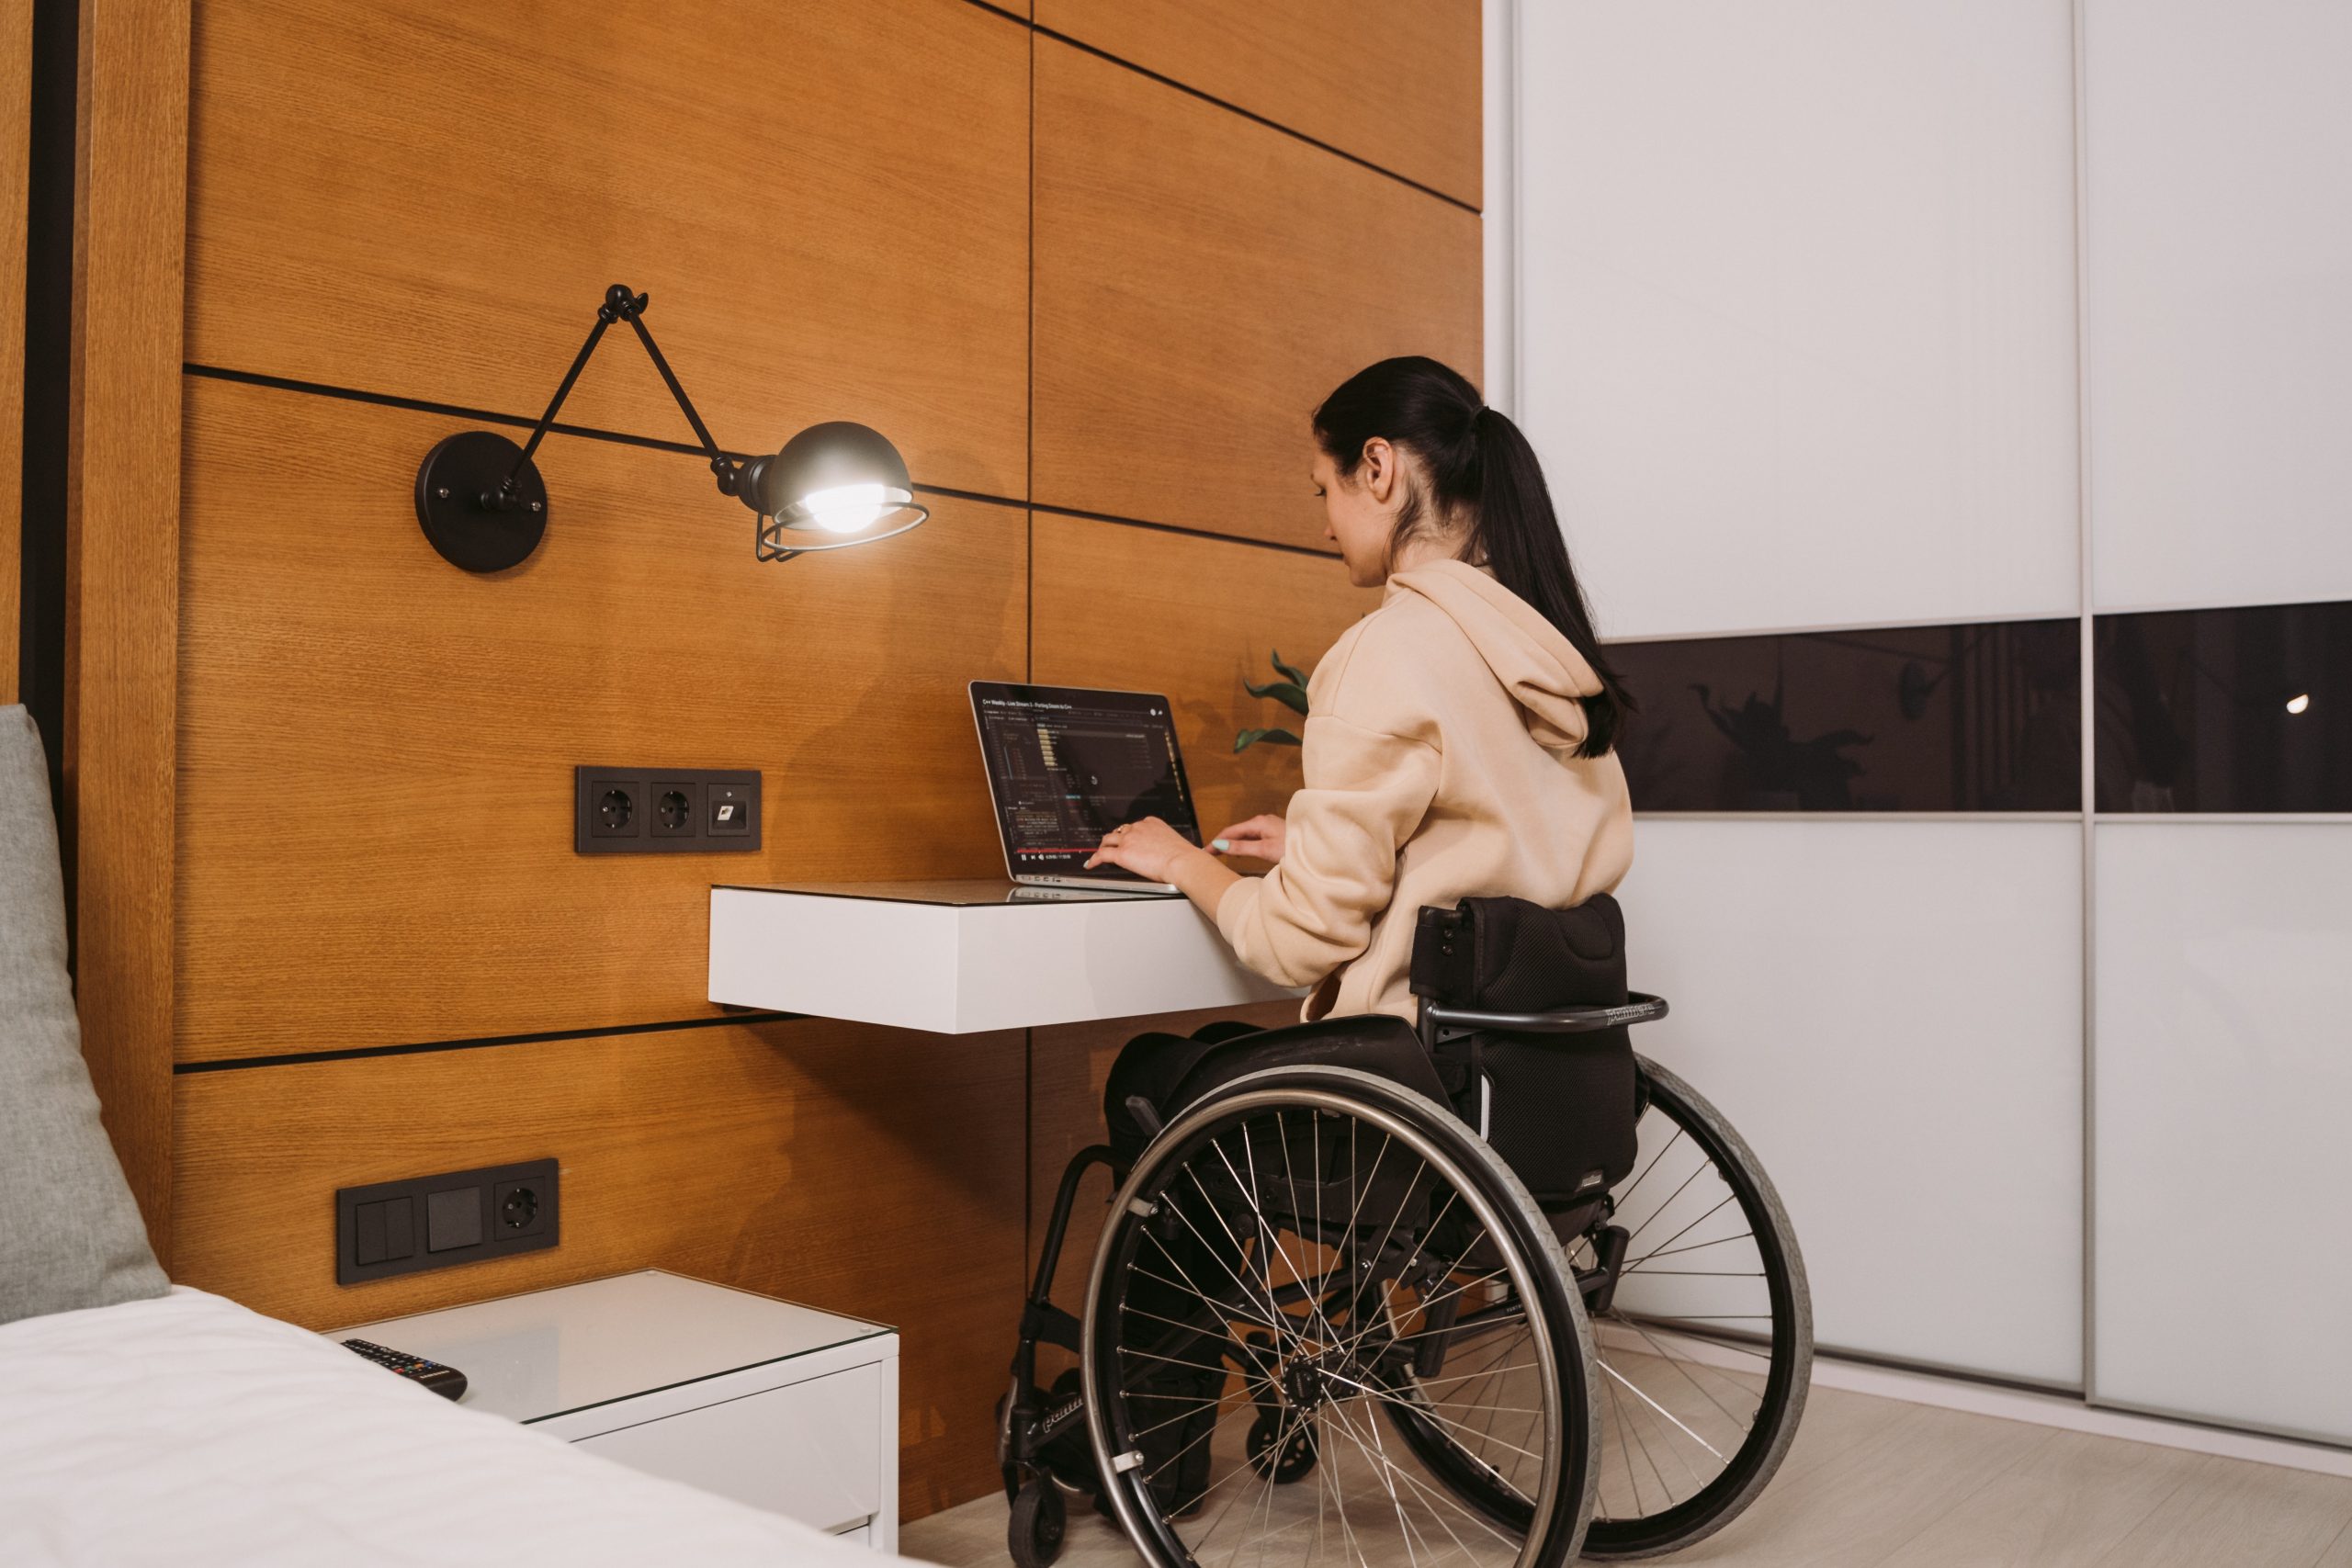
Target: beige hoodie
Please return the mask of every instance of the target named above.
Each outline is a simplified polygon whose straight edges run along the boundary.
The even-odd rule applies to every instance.
[[[1473,896],[1511,895],[1559,908],[1615,887],[1632,862],[1632,822],[1623,770],[1614,754],[1589,760],[1572,754],[1587,731],[1580,698],[1601,689],[1589,663],[1541,615],[1480,568],[1450,559],[1392,576],[1380,606],[1344,634],[1314,671],[1304,741],[1304,786],[1289,801],[1284,860],[1268,874],[1229,886],[1215,911],[1217,927],[1248,967],[1283,985],[1317,986],[1301,1017],[1378,1011],[1416,1018],[1407,977],[1418,909]]]

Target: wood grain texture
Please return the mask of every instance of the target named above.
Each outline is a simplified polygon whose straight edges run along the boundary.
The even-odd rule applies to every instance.
[[[159,1255],[170,1265],[174,809],[181,423],[180,370],[187,156],[187,7],[130,0],[81,0],[67,510],[65,833],[75,863],[77,996],[84,1048],[109,1133]]]
[[[1273,679],[1272,652],[1308,672],[1340,633],[1378,604],[1377,594],[1351,588],[1338,559],[1267,550],[1243,544],[1041,513],[1034,521],[1033,678],[1041,682],[1159,692],[1170,698],[1204,833],[1258,812],[1281,812],[1300,782],[1298,749],[1261,744],[1238,756],[1231,750],[1238,728],[1286,725],[1297,732],[1298,716],[1271,700],[1250,697],[1242,683]]]
[[[2182,1485],[2210,1479],[2207,1456],[2079,1432],[2061,1432],[2037,1450],[2030,1466],[2014,1467],[1961,1502],[1902,1546],[1902,1561],[1917,1568],[2047,1568],[2053,1564],[2088,1564],[2119,1541]],[[2347,1488],[2346,1515],[2352,1517],[2352,1488]]]
[[[1321,548],[1321,513],[1309,480],[1311,410],[1343,378],[1382,356],[1429,354],[1477,378],[1482,344],[1480,219],[1474,214],[1081,51],[1043,37],[1036,43],[1033,502]]]
[[[1482,207],[1482,10],[1477,0],[1288,0],[1274,6],[1250,0],[1037,0],[1035,22],[1475,207]]]
[[[1025,460],[1028,36],[1020,24],[959,0],[886,0],[752,7],[694,0],[631,15],[436,0],[356,7],[334,0],[223,0],[201,7],[196,53],[189,358],[202,363],[535,416],[549,398],[614,280],[651,293],[648,322],[720,444],[766,451],[820,419],[867,422],[899,444],[918,480],[1007,496],[1022,494]],[[679,440],[692,435],[639,346],[620,340],[600,349],[564,412],[568,422]]]
[[[957,1039],[802,1021],[186,1075],[179,1077],[180,1280],[318,1329],[655,1266],[892,1324],[902,1332],[902,1507],[910,1517],[978,1494],[993,1483],[991,1410],[1018,1319],[1023,1179],[1022,1041],[1017,1032]],[[348,1287],[334,1283],[334,1191],[341,1186],[550,1156],[561,1161],[562,1240],[559,1247],[507,1259]]]
[[[674,1020],[707,1015],[707,886],[715,881],[994,874],[1001,865],[964,687],[971,678],[1020,678],[1024,663],[1026,533],[1019,510],[944,499],[922,528],[875,547],[764,565],[752,559],[753,519],[689,457],[580,438],[550,437],[538,458],[551,494],[547,540],[526,564],[492,579],[467,575],[434,554],[413,519],[413,465],[454,423],[439,417],[193,377],[188,394],[184,713],[180,742],[180,1055],[216,1058]],[[765,848],[755,854],[580,856],[572,851],[573,764],[762,769]]]
[[[1778,1477],[1751,1507],[1717,1538],[1726,1550],[1736,1549],[1742,1562],[1781,1568],[1866,1568],[1900,1560],[1900,1549],[1953,1505],[2014,1468],[2029,1467],[2057,1435],[2052,1429],[1959,1412],[1910,1405],[1833,1466],[1810,1467],[1798,1478]],[[1815,1418],[1809,1403],[1806,1426]]]
[[[2345,1561],[2336,1551],[2352,1527],[2352,1482],[2337,1477],[2201,1456],[2196,1472],[2124,1538],[2095,1560],[2098,1568],[2203,1568],[2214,1564],[2317,1565],[2329,1557]]]
[[[16,703],[18,692],[21,560],[20,474],[24,405],[25,267],[27,235],[32,24],[32,0],[0,0],[0,705]]]

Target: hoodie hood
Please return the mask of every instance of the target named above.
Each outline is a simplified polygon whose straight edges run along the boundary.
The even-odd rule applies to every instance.
[[[1524,713],[1531,738],[1546,750],[1566,751],[1581,745],[1589,730],[1580,699],[1600,694],[1602,684],[1585,658],[1535,609],[1498,582],[1489,570],[1448,558],[1391,576],[1383,599],[1412,592],[1429,602],[1453,620]]]

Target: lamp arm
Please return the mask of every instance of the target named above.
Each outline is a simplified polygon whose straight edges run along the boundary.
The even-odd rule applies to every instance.
[[[641,319],[650,296],[617,284],[610,286],[589,334],[497,492],[482,499],[486,508],[511,511],[515,504],[514,488],[608,327],[616,321],[628,321],[699,439],[722,493],[735,494],[739,468],[721,452]]]
[[[609,305],[599,310],[598,317],[552,398],[496,492],[482,498],[482,505],[491,510],[510,511],[515,504],[514,488],[522,473],[531,465],[534,455],[613,319]]]
[[[700,441],[722,493],[735,494],[735,480],[741,470],[718,447],[640,317],[645,297],[639,296],[633,308],[624,314]]]

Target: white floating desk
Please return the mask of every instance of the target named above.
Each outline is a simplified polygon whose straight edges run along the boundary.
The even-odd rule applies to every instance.
[[[1253,1003],[1303,994],[1270,983],[1240,966],[1212,924],[1182,897],[1022,886],[1000,880],[714,886],[711,894],[708,996],[716,1003],[948,1033],[1031,1027]]]

